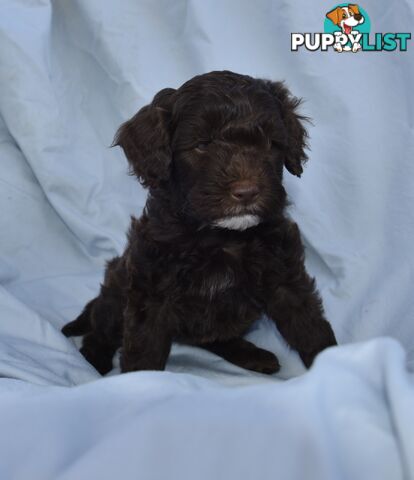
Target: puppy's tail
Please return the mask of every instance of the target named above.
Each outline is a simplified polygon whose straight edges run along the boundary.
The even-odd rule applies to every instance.
[[[88,303],[85,307],[81,314],[73,321],[65,325],[61,330],[63,334],[67,337],[84,335],[92,330],[91,319],[91,313],[94,305],[97,300],[97,297]]]

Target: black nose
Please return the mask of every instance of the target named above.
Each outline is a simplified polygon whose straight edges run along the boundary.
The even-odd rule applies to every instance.
[[[360,21],[362,17],[362,15],[360,14],[354,14],[354,16],[355,20]]]
[[[246,203],[250,203],[254,201],[257,197],[259,193],[258,187],[253,183],[249,181],[241,181],[235,182],[231,185],[231,194],[234,199],[240,202]]]

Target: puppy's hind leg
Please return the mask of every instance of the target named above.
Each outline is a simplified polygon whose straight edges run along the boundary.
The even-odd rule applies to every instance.
[[[96,299],[91,312],[91,322],[93,330],[84,336],[82,346],[80,351],[87,361],[90,363],[103,375],[109,372],[112,368],[112,359],[117,349],[121,346],[122,338],[123,308],[123,300],[121,296],[108,294],[105,288],[102,287],[100,296]]]
[[[69,323],[64,326],[61,331],[67,337],[84,335],[92,330],[91,319],[91,315],[94,304],[96,303],[99,297],[97,297],[90,301],[85,307],[80,315],[76,319]]]
[[[196,346],[206,349],[232,363],[243,368],[261,373],[270,374],[277,372],[280,368],[280,367],[277,357],[273,353],[258,347],[252,343],[242,338],[237,338],[226,341],[220,342],[214,342],[206,344],[200,344]]]

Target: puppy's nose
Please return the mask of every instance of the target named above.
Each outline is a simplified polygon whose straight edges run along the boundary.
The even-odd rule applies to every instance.
[[[240,202],[246,203],[250,203],[254,201],[257,197],[259,193],[258,187],[253,183],[249,181],[241,181],[235,182],[231,185],[231,194],[234,199]]]
[[[362,15],[360,14],[354,14],[354,16],[355,20],[360,21],[362,17]]]

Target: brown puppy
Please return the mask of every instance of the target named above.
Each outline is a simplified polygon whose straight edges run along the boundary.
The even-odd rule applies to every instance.
[[[283,84],[223,71],[197,76],[176,90],[165,89],[120,128],[113,143],[123,148],[132,171],[150,192],[142,218],[132,220],[125,252],[108,263],[100,295],[88,303],[78,318],[63,328],[64,335],[84,335],[81,352],[103,375],[111,369],[114,352],[122,346],[121,371],[164,369],[173,340],[203,347],[244,368],[266,373],[275,372],[280,368],[276,356],[243,339],[243,335],[262,314],[268,314],[290,346],[298,351],[305,365],[309,366],[320,351],[336,343],[331,327],[324,317],[322,305],[313,282],[304,269],[304,252],[297,226],[285,217],[286,194],[282,184],[283,167],[300,177],[305,156],[306,133],[302,118],[296,112],[299,101],[291,95]]]

